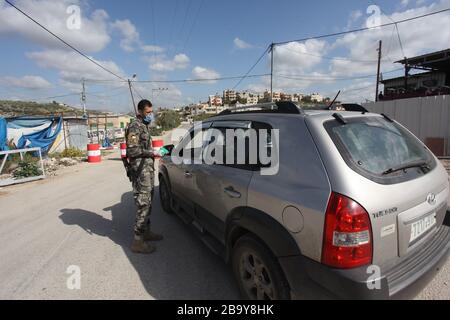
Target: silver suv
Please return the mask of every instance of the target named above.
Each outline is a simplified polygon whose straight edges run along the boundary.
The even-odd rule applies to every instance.
[[[188,224],[193,226],[207,246],[230,263],[243,299],[287,299],[316,297],[318,292],[328,298],[381,299],[396,297],[410,297],[423,287],[446,258],[450,245],[450,229],[444,223],[449,195],[449,177],[443,166],[422,142],[401,125],[385,115],[370,113],[361,108],[357,111],[303,110],[293,103],[281,102],[223,112],[192,128],[178,145],[165,146],[172,152],[161,160],[159,172],[161,204],[166,212],[175,212]],[[230,130],[265,132],[252,142],[244,136],[244,163],[206,163],[198,160],[212,141],[210,131],[223,131]],[[269,154],[276,153],[269,164],[261,161],[250,161],[249,152],[256,143],[258,148],[266,147]],[[234,146],[234,158],[240,138],[230,138],[224,134],[223,147]],[[276,174],[261,174],[267,167],[277,167]],[[174,152],[182,157],[182,161],[174,161]],[[192,143],[201,132],[201,143]]]

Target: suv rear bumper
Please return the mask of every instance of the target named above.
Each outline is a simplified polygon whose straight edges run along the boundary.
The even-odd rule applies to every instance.
[[[381,270],[380,289],[369,289],[368,285],[373,284],[373,279],[368,279],[373,273],[368,272],[368,266],[348,270],[334,269],[302,256],[282,258],[278,259],[290,284],[293,298],[323,298],[330,299],[334,298],[347,299],[404,299],[411,298],[418,294],[446,261],[450,247],[450,227],[442,226],[432,240],[423,248],[389,270]]]

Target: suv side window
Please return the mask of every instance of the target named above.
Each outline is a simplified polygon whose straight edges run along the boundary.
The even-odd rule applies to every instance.
[[[189,132],[185,135],[177,146],[177,150],[181,150],[181,155],[183,159],[198,159],[201,155],[203,144],[203,135],[207,129],[211,126],[212,122],[205,122],[200,125],[195,126],[189,130]],[[188,154],[184,154],[183,150],[184,151]]]
[[[214,163],[217,165],[222,165],[244,170],[256,171],[266,167],[270,167],[273,163],[264,161],[260,158],[260,145],[267,146],[266,157],[270,159],[274,148],[272,140],[272,128],[269,124],[260,122],[249,122],[244,125],[236,126],[227,125],[224,123],[215,123],[206,132],[206,139],[204,147],[207,152],[209,146],[217,139],[211,133],[212,130],[220,130],[223,141],[220,141],[219,144],[224,144],[221,151],[222,155],[220,163]],[[227,163],[227,146],[232,145],[234,154],[228,155],[228,159],[232,158],[232,163]],[[232,141],[228,140],[227,135],[227,130],[234,130],[235,133]],[[250,128],[257,134],[254,136],[250,136]],[[214,150],[210,152],[213,157],[215,156]],[[264,138],[264,142],[259,141]],[[241,130],[241,132],[237,132],[236,130]],[[265,134],[261,134],[263,130]]]
[[[249,162],[249,156],[250,140],[248,136],[251,125],[250,121],[219,121],[214,123],[210,129],[206,133],[206,139],[204,147],[205,151],[210,153],[212,157],[216,157],[215,150],[209,148],[214,145],[216,150],[220,149],[220,154],[216,156],[221,158],[214,165],[221,165],[244,170],[252,170],[254,169]],[[213,134],[213,130],[221,133],[219,137]],[[227,149],[229,153],[227,156]]]
[[[252,122],[252,128],[256,130],[257,134],[257,153],[258,157],[257,164],[258,169],[262,168],[271,167],[275,163],[268,162],[261,158],[261,152],[265,153],[265,157],[272,160],[272,155],[278,147],[273,139],[272,134],[273,127],[269,124],[261,122]],[[267,150],[260,150],[260,146],[265,146]],[[265,139],[265,141],[260,141],[260,139]],[[278,161],[277,157],[274,161]]]

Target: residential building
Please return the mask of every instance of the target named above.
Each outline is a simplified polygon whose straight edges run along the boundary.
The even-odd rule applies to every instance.
[[[209,105],[212,106],[221,106],[223,103],[223,101],[221,97],[217,95],[210,95],[209,98]]]
[[[248,97],[247,100],[247,105],[252,105],[257,104],[259,100],[257,96],[252,95]]]
[[[237,94],[237,98],[240,99],[247,99],[249,98],[251,94],[247,91],[243,91],[245,92],[238,92]]]
[[[281,93],[279,92],[273,92],[273,94],[272,101],[277,102],[277,101],[281,101]],[[271,101],[271,92],[269,91],[265,91],[264,94],[264,99],[268,101]]]
[[[303,99],[304,95],[305,94],[294,94],[294,98],[295,97],[299,100],[297,101],[301,101]]]
[[[294,96],[293,94],[290,101],[295,102],[293,103],[298,103],[300,100],[298,96],[299,95],[294,94]]]
[[[317,93],[313,93],[312,95],[311,93],[311,101],[320,103],[323,102],[324,99],[322,95],[321,97],[321,95]]]
[[[281,101],[292,101],[293,96],[290,94],[281,93],[280,96]]]
[[[223,100],[226,101],[230,102],[238,100],[237,99],[237,95],[236,91],[232,90],[224,90],[223,93]]]

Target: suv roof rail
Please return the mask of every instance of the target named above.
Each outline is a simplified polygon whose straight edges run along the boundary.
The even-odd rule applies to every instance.
[[[276,102],[272,102],[245,106],[240,107],[236,107],[229,109],[223,111],[216,116],[218,116],[231,114],[235,112],[255,113],[262,112],[276,113],[291,114],[303,114],[303,110],[296,104],[292,102],[288,101],[280,101]]]
[[[371,112],[366,109],[366,108],[359,104],[351,103],[343,103],[342,105],[346,111],[355,111],[359,112],[368,113]]]
[[[369,111],[361,105],[360,104],[350,103],[341,103],[343,104],[339,104],[343,107],[344,110],[339,110],[339,105],[337,106],[328,106],[324,105],[312,107],[313,108],[308,108],[308,110],[323,110],[342,111],[351,111],[358,112],[367,113],[371,112]]]

